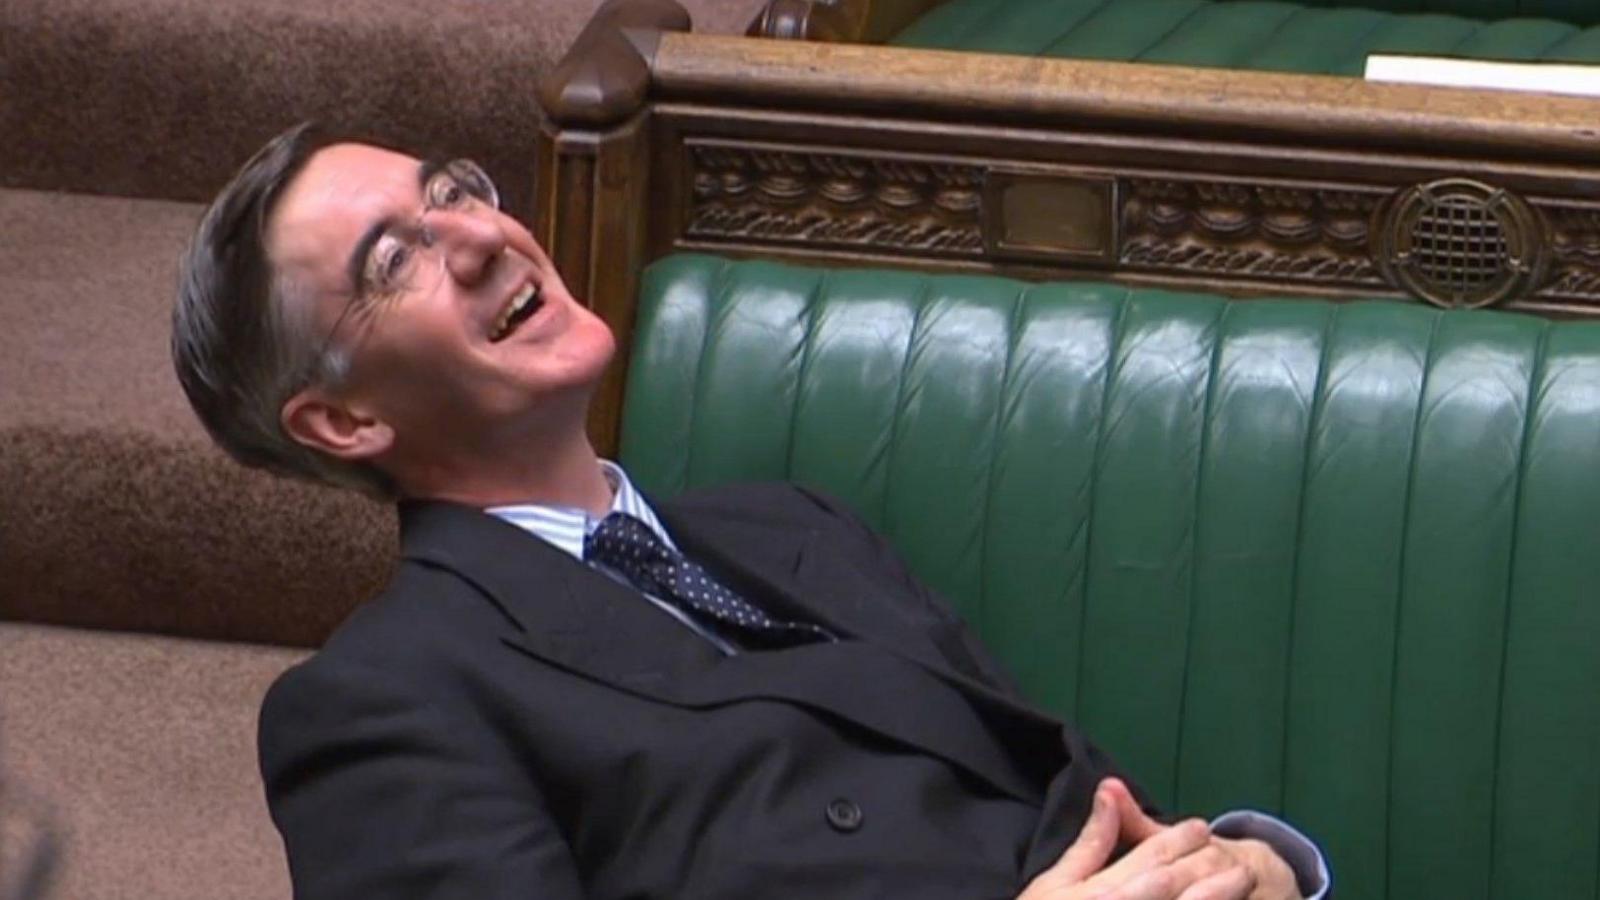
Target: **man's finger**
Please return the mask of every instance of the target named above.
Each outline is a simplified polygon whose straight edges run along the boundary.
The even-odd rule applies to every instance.
[[[1064,853],[1056,865],[1057,873],[1066,884],[1075,884],[1100,871],[1106,864],[1116,847],[1120,828],[1117,805],[1102,785],[1095,793],[1091,814],[1074,842]]]
[[[1259,840],[1214,838],[1214,842],[1220,846],[1253,874],[1256,884],[1255,891],[1263,897],[1284,898],[1300,898],[1293,869],[1268,845]]]
[[[1102,784],[1102,790],[1108,790],[1119,811],[1121,824],[1121,839],[1125,844],[1136,845],[1144,842],[1164,830],[1167,826],[1147,815],[1133,796],[1131,790],[1120,779],[1108,778]]]
[[[1170,864],[1170,868],[1179,874],[1180,885],[1186,888],[1233,868],[1249,868],[1213,840],[1204,847]]]
[[[1163,829],[1160,833],[1138,845],[1124,857],[1105,869],[1103,877],[1113,884],[1129,881],[1141,873],[1161,868],[1208,846],[1210,839],[1210,829],[1203,820],[1191,819]]]
[[[1107,893],[1097,895],[1096,900],[1176,900],[1185,886],[1178,874],[1169,865],[1141,872]]]
[[[1236,865],[1200,880],[1191,885],[1178,896],[1177,900],[1247,900],[1255,887],[1256,881],[1249,869],[1241,865]]]

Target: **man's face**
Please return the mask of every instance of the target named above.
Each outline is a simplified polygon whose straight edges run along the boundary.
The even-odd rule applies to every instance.
[[[517,440],[556,421],[571,422],[574,405],[580,410],[615,349],[608,327],[571,296],[546,254],[519,222],[489,206],[442,193],[436,169],[404,155],[365,145],[341,144],[317,152],[279,198],[266,234],[269,259],[309,308],[314,335],[343,350],[351,363],[347,379],[324,393],[352,414],[388,426],[393,442],[381,452],[414,465],[447,464],[449,456],[484,451],[497,442]],[[384,284],[392,271],[404,276]]]

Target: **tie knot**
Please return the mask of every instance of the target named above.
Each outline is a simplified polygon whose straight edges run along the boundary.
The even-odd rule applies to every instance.
[[[656,532],[637,518],[621,513],[611,513],[584,540],[585,559],[608,567],[624,576],[638,588],[696,616],[742,632],[763,634],[769,642],[806,642],[832,637],[817,625],[776,620],[719,582],[709,573],[674,549]]]
[[[637,575],[647,567],[671,562],[674,554],[654,531],[642,521],[624,513],[610,513],[585,539],[584,551],[586,559],[602,563],[631,575]]]

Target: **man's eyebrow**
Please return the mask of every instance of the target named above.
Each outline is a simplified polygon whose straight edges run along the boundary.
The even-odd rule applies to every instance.
[[[367,286],[366,281],[367,259],[377,241],[393,224],[392,218],[385,218],[368,227],[356,244],[352,251],[347,263],[347,273],[349,281],[354,287],[354,296],[359,298],[366,294]]]
[[[359,297],[364,295],[368,287],[366,283],[367,260],[375,244],[394,224],[396,220],[392,215],[379,220],[367,228],[354,246],[347,262],[347,275],[349,283],[354,286],[354,296]],[[434,159],[420,161],[417,170],[418,189],[425,194],[428,183],[435,173],[446,167],[447,163]]]

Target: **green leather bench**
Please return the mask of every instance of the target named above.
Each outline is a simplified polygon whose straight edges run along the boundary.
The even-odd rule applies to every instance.
[[[889,41],[902,46],[1076,58],[1360,76],[1369,53],[1392,53],[1533,61],[1600,62],[1600,5],[1584,0],[1312,0],[1297,3],[1264,0],[949,0],[914,21]]]
[[[1386,302],[1246,301],[1084,282],[1032,284],[990,277],[800,267],[680,253],[659,260],[644,272],[624,410],[621,456],[640,483],[661,494],[728,480],[795,479],[839,495],[888,535],[918,572],[955,603],[1039,703],[1086,726],[1167,805],[1205,813],[1245,806],[1283,813],[1325,843],[1340,897],[1396,900],[1593,898],[1600,851],[1600,322],[1562,323],[1498,312],[1445,311]]]

